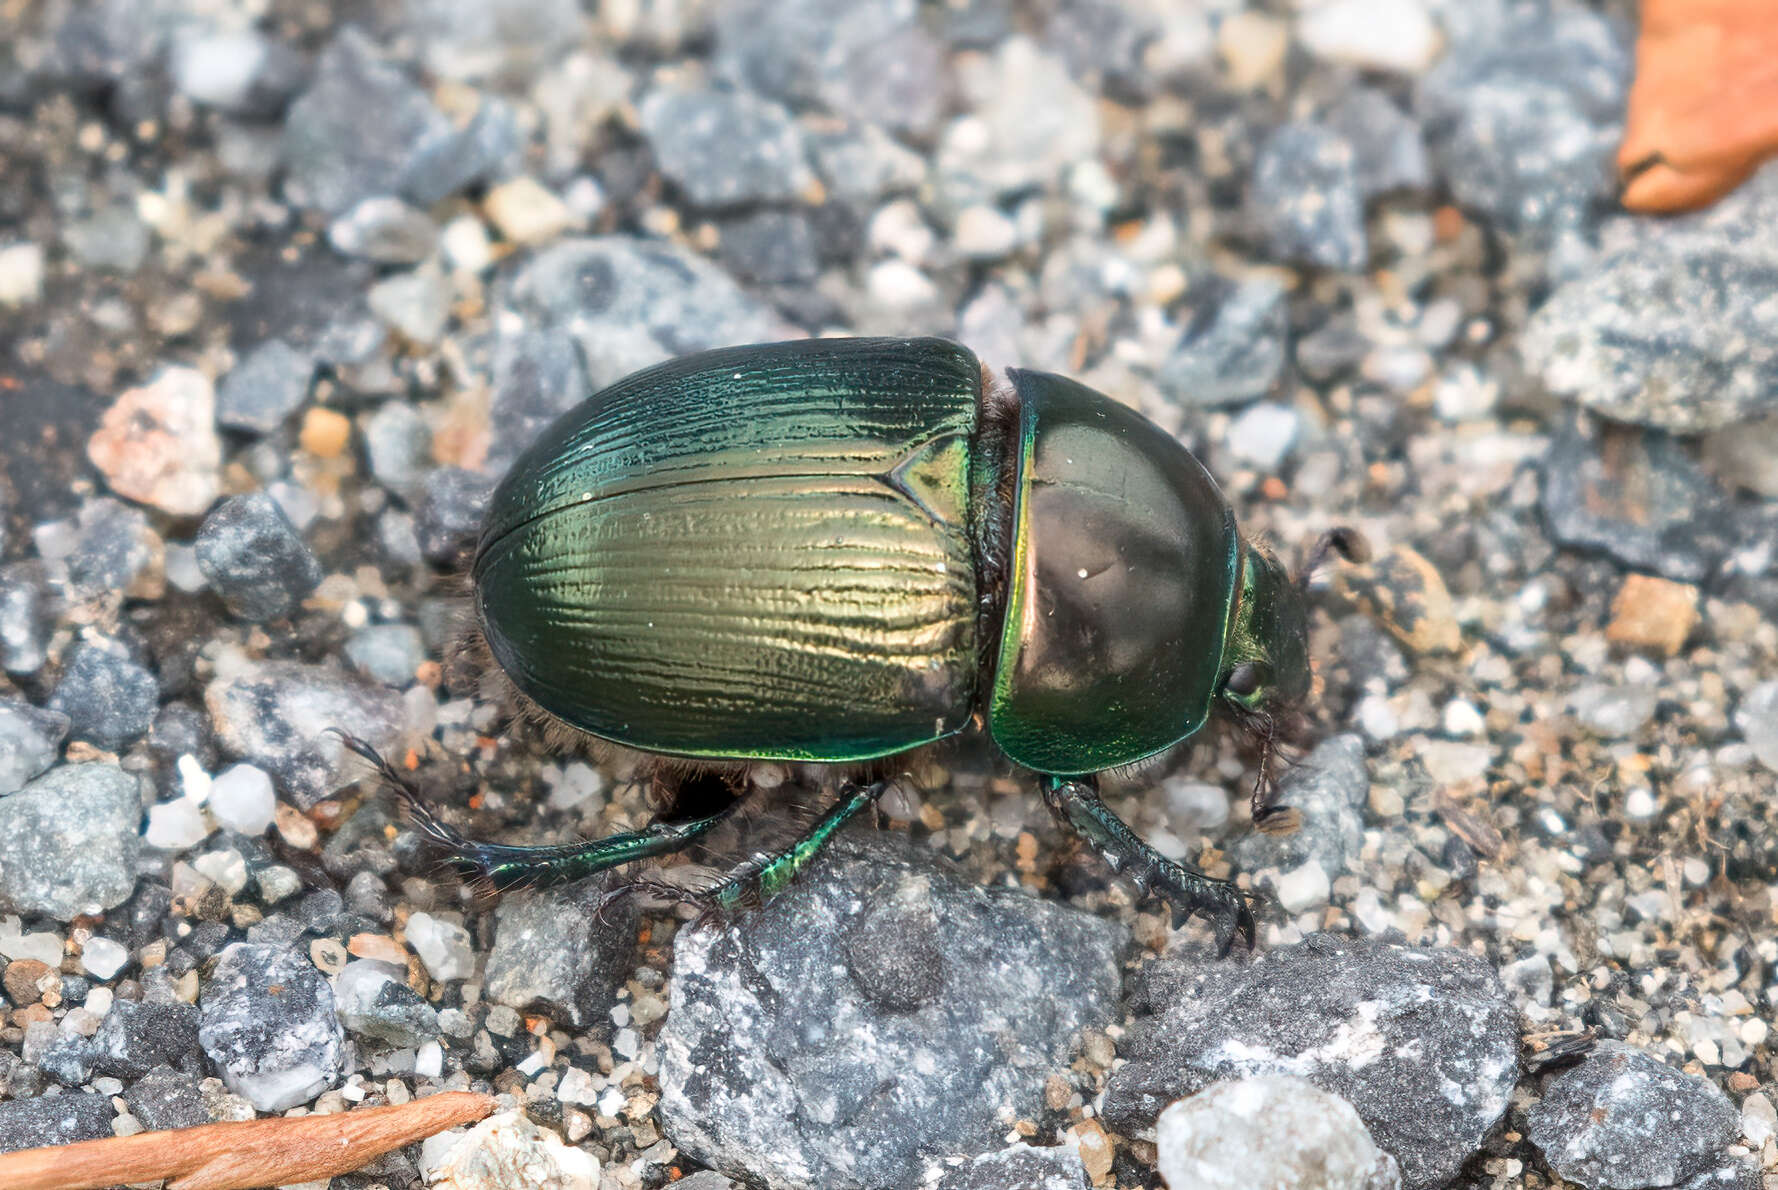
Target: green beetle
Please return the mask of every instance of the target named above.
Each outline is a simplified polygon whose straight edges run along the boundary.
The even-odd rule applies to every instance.
[[[1310,692],[1305,598],[1272,555],[1239,535],[1231,509],[1202,465],[1171,436],[1132,410],[1059,375],[1012,369],[999,378],[964,347],[941,339],[819,339],[714,350],[662,364],[611,385],[559,419],[519,458],[492,496],[472,565],[476,622],[494,661],[534,710],[575,732],[692,766],[767,760],[851,766],[860,779],[790,848],[745,862],[700,898],[724,907],[780,889],[843,823],[882,795],[897,756],[981,724],[1009,760],[1038,774],[1049,807],[1141,887],[1212,919],[1224,950],[1239,930],[1252,945],[1253,916],[1238,889],[1158,855],[1099,799],[1095,774],[1148,759],[1193,736],[1219,711],[1255,733],[1264,751]],[[564,847],[521,848],[470,841],[413,802],[423,825],[463,873],[500,887],[562,881],[690,845],[725,816],[670,814],[640,832]],[[1335,530],[1317,551],[1357,552],[1356,535]]]

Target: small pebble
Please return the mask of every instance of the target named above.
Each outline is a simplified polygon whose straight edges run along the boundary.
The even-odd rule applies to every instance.
[[[1634,573],[1626,576],[1611,605],[1612,618],[1606,629],[1607,638],[1615,643],[1650,650],[1668,656],[1676,655],[1700,621],[1698,587],[1655,576]]]
[[[483,208],[489,220],[506,240],[524,246],[532,246],[548,242],[576,225],[576,216],[558,196],[529,176],[521,176],[490,189],[484,200]]]
[[[271,777],[258,767],[248,764],[237,764],[220,773],[213,779],[207,804],[210,811],[223,828],[248,836],[258,836],[267,830],[275,819],[276,801]]]
[[[87,445],[88,458],[105,476],[113,491],[176,516],[191,517],[203,514],[221,492],[221,444],[215,429],[215,391],[209,379],[192,368],[171,367],[163,369],[148,385],[127,390],[109,407]]]
[[[279,504],[270,495],[260,492],[228,498],[206,517],[195,540],[198,566],[233,615],[256,623],[287,615],[321,582],[321,566]]]

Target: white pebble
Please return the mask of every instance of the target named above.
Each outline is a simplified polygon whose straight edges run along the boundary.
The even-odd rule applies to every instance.
[[[1443,723],[1445,734],[1456,737],[1479,737],[1485,733],[1485,723],[1481,712],[1471,703],[1462,699],[1454,699],[1445,705],[1443,716]]]
[[[976,205],[964,209],[958,216],[955,232],[955,245],[959,253],[968,259],[985,260],[998,259],[1010,253],[1017,244],[1018,232],[1014,222],[992,206]]]
[[[110,939],[102,937],[93,937],[87,941],[82,950],[82,963],[86,971],[97,979],[107,980],[116,975],[129,960],[129,952],[124,946]],[[89,996],[88,1008],[92,1007]]]
[[[38,244],[26,242],[0,246],[0,306],[16,307],[33,304],[41,299],[44,275],[44,256],[42,248]]]
[[[461,926],[420,911],[409,918],[405,933],[406,942],[420,959],[432,978],[441,982],[457,981],[467,978],[474,973],[474,957],[469,933]]]
[[[1329,0],[1299,17],[1297,36],[1304,46],[1319,57],[1362,69],[1418,74],[1429,67],[1441,48],[1441,36],[1421,0]]]
[[[443,1064],[442,1045],[436,1041],[427,1041],[418,1048],[414,1065],[415,1076],[427,1078],[437,1078],[442,1074]]]
[[[1633,821],[1646,822],[1651,820],[1658,814],[1659,806],[1651,790],[1645,786],[1637,786],[1630,789],[1624,798],[1624,814]]]
[[[480,273],[493,264],[492,243],[481,220],[472,215],[465,214],[452,219],[444,228],[441,235],[441,246],[445,256],[453,268],[467,273]]]
[[[213,780],[193,755],[183,754],[178,759],[176,768],[184,798],[193,804],[201,806],[208,800],[213,788]]]
[[[150,847],[170,851],[182,851],[196,845],[209,835],[210,830],[198,805],[185,798],[150,806],[144,840]]]
[[[1259,403],[1244,411],[1231,425],[1228,434],[1228,447],[1236,459],[1264,471],[1274,471],[1283,461],[1295,443],[1300,427],[1300,418],[1294,409],[1271,403]]]
[[[248,764],[237,764],[217,775],[212,781],[209,805],[211,812],[223,827],[250,837],[260,835],[270,827],[275,817],[276,801],[271,777],[258,767]]]
[[[1280,904],[1289,913],[1294,914],[1325,905],[1331,893],[1331,884],[1326,872],[1317,860],[1311,860],[1281,875],[1276,882],[1276,891]]]
[[[192,862],[192,867],[205,878],[227,891],[231,896],[240,893],[246,886],[248,874],[244,856],[233,848],[204,853]]]

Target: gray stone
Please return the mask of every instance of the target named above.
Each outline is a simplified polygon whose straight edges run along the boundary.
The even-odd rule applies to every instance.
[[[64,230],[63,239],[71,254],[83,265],[89,268],[122,274],[131,274],[137,271],[145,260],[151,245],[150,231],[141,221],[132,206],[120,204],[103,208],[88,217],[69,223]]]
[[[89,742],[107,751],[118,752],[146,733],[152,725],[159,703],[159,687],[154,673],[130,658],[117,643],[95,639],[78,645],[47,704],[49,709],[68,717],[70,737]]]
[[[1600,1190],[1635,1190],[1672,1186],[1730,1164],[1726,1150],[1740,1135],[1739,1113],[1729,1098],[1711,1082],[1670,1068],[1651,1054],[1615,1041],[1600,1041],[1581,1062],[1555,1075],[1528,1114],[1528,1135],[1559,1177]]]
[[[328,729],[346,729],[386,753],[398,743],[405,718],[401,694],[325,667],[273,660],[211,682],[204,695],[218,743],[229,756],[250,762],[270,773],[298,808],[307,808],[363,775],[362,769],[346,759],[338,740]]]
[[[356,27],[341,30],[319,57],[312,85],[291,105],[284,124],[285,195],[293,203],[332,215],[342,213],[367,198],[401,193],[408,174],[429,141],[445,141],[455,132],[446,118],[402,72],[382,59],[373,44]]]
[[[144,510],[107,496],[88,498],[78,513],[71,547],[66,559],[69,594],[76,599],[91,599],[106,595],[139,594],[157,584],[164,561],[164,543],[151,526]]]
[[[1611,160],[1620,138],[1624,98],[1632,67],[1627,28],[1580,5],[1544,3],[1515,6],[1507,19],[1453,32],[1446,55],[1422,78],[1414,101],[1435,158],[1456,199],[1506,230],[1542,236],[1583,222],[1590,204],[1611,198],[1616,182]]]
[[[10,796],[0,798],[0,903],[10,912],[45,915],[65,922],[81,915],[97,915],[126,901],[134,890],[142,805],[136,779],[113,764],[92,763],[57,767]]]
[[[116,1115],[109,1096],[95,1093],[67,1093],[0,1102],[0,1153],[10,1153],[31,1148],[107,1138],[113,1135],[111,1124]]]
[[[1091,1184],[1077,1150],[1069,1145],[1037,1147],[1021,1143],[998,1152],[985,1153],[950,1171],[938,1185],[937,1190],[1089,1190]]]
[[[27,675],[36,673],[47,661],[48,640],[52,625],[49,588],[43,567],[35,561],[21,561],[0,566],[0,667],[13,674]]]
[[[713,208],[730,207],[762,202],[790,202],[807,192],[814,180],[799,129],[783,107],[748,93],[707,88],[696,90],[656,90],[640,106],[641,125],[663,174],[695,205]]]
[[[1758,761],[1771,771],[1778,772],[1778,679],[1755,686],[1743,695],[1736,708],[1735,722]]]
[[[711,262],[675,245],[616,236],[566,239],[538,253],[512,279],[508,296],[515,307],[545,329],[566,330],[579,344],[591,388],[597,389],[639,369],[673,357],[708,348],[792,337],[794,333]]]
[[[311,354],[300,352],[281,339],[270,339],[260,344],[224,376],[218,385],[216,415],[218,424],[224,428],[256,434],[268,434],[277,430],[307,400],[315,368],[315,359]]]
[[[1163,1110],[1156,1124],[1158,1168],[1169,1185],[1204,1190],[1401,1190],[1401,1173],[1394,1158],[1380,1150],[1351,1104],[1297,1076],[1260,1076],[1218,1083]]]
[[[631,962],[638,911],[628,899],[601,908],[605,888],[598,882],[584,882],[561,889],[506,899],[500,906],[494,945],[488,957],[484,980],[485,994],[492,1002],[516,1009],[543,1013],[563,1024],[587,1028],[605,1019]]]
[[[1541,505],[1552,538],[1564,545],[1601,551],[1630,566],[1653,571],[1677,581],[1696,583],[1712,575],[1727,556],[1745,543],[1733,508],[1726,495],[1678,442],[1662,433],[1625,428],[1569,426],[1560,431],[1544,460]]]
[[[760,210],[726,222],[721,227],[720,257],[725,267],[741,279],[762,284],[794,284],[811,282],[818,274],[820,265],[814,233],[807,217],[795,211]]]
[[[372,959],[348,962],[336,978],[334,988],[337,1012],[347,1031],[387,1047],[410,1048],[439,1038],[438,1012],[405,984],[406,969]]]
[[[1384,91],[1369,87],[1354,87],[1329,109],[1324,116],[1325,125],[1353,148],[1355,172],[1361,194],[1367,200],[1398,191],[1424,191],[1433,184],[1432,168],[1418,122],[1399,107]]]
[[[1624,220],[1607,229],[1615,244],[1579,276],[1558,288],[1530,320],[1520,344],[1526,362],[1548,387],[1605,416],[1682,434],[1711,431],[1778,414],[1778,297],[1769,281],[1778,265],[1778,168],[1767,168],[1708,213],[1666,220]]]
[[[1230,850],[1238,869],[1253,872],[1264,870],[1288,871],[1316,861],[1331,881],[1355,867],[1363,842],[1363,809],[1369,796],[1370,780],[1362,737],[1351,733],[1327,738],[1283,774],[1275,790],[1274,805],[1295,811],[1300,817],[1300,829],[1279,835],[1255,831],[1244,834]]]
[[[422,138],[408,161],[400,185],[401,194],[424,208],[473,185],[493,181],[520,171],[526,140],[513,104],[497,97],[486,96],[462,130],[447,126]]]
[[[582,41],[584,18],[578,0],[508,0],[494,5],[478,0],[406,0],[406,25],[418,40],[427,70],[449,79],[477,80],[491,77],[526,82],[553,60]]]
[[[197,1077],[160,1065],[149,1071],[131,1085],[124,1095],[132,1114],[149,1130],[164,1130],[192,1127],[212,1122]]]
[[[263,1112],[281,1112],[308,1101],[339,1082],[344,1074],[344,1037],[330,986],[308,958],[297,950],[243,943],[228,946],[203,988],[199,1037],[203,1050],[218,1067],[228,1087]]]
[[[865,205],[887,194],[914,190],[926,174],[926,159],[899,144],[874,123],[854,123],[834,128],[820,127],[806,131],[811,158],[831,198]]]
[[[432,254],[438,242],[439,228],[427,214],[394,197],[378,196],[363,200],[331,222],[328,228],[328,242],[340,253],[387,264],[417,264]]]
[[[1369,260],[1363,197],[1358,181],[1357,160],[1351,144],[1327,128],[1304,121],[1282,125],[1267,138],[1255,163],[1251,195],[1255,216],[1269,251],[1282,261],[1345,272],[1360,272]]]
[[[411,624],[391,624],[370,625],[355,632],[345,645],[345,654],[354,666],[373,680],[397,687],[405,687],[414,681],[417,668],[425,658],[425,646],[418,629]]]
[[[719,71],[747,88],[797,107],[815,105],[837,115],[881,123],[895,130],[930,132],[943,112],[947,96],[942,47],[924,27],[916,0],[735,0],[716,8],[716,64]]]
[[[432,431],[424,416],[408,401],[391,401],[383,404],[363,422],[363,442],[371,473],[381,485],[411,505],[422,494],[426,477],[437,467],[431,453]],[[491,425],[498,426],[498,420],[490,418]]]
[[[474,546],[495,480],[486,475],[454,467],[439,467],[428,473],[422,483],[415,519],[415,534],[422,556],[439,565],[462,564]]]
[[[92,1040],[94,1069],[100,1074],[126,1079],[139,1078],[158,1065],[173,1065],[195,1069],[200,1061],[198,1035],[199,1011],[189,1004],[174,1002],[128,1001],[116,1000]]]
[[[427,265],[409,272],[393,274],[373,285],[365,297],[371,311],[392,329],[407,339],[425,346],[436,344],[443,334],[450,318],[452,293],[448,280],[436,265]]]
[[[56,711],[38,708],[20,699],[0,697],[0,795],[16,792],[32,779],[47,770],[59,758],[61,741],[66,737],[70,723],[68,716]]]
[[[499,336],[494,345],[493,390],[489,421],[493,436],[483,468],[491,474],[503,474],[545,426],[592,394],[574,339],[560,331],[525,330]]]
[[[1268,279],[1235,284],[1215,277],[1188,293],[1191,316],[1181,339],[1156,373],[1156,383],[1163,393],[1184,406],[1216,407],[1242,404],[1269,394],[1281,380],[1288,352],[1288,310],[1283,287]]]
[[[1064,64],[1023,36],[1015,36],[1004,42],[992,57],[980,59],[971,91],[980,96],[974,119],[952,123],[939,151],[939,167],[947,200],[958,209],[975,202],[992,201],[1037,187],[1054,186],[1065,170],[1098,157],[1101,137],[1099,110],[1095,99],[1071,78]]]
[[[761,908],[732,922],[689,928],[676,937],[670,1012],[660,1038],[663,1125],[679,1149],[724,1172],[771,1186],[849,1188],[913,1184],[935,1154],[967,1156],[1001,1149],[1008,1120],[1038,1116],[1045,1080],[1066,1067],[1083,1027],[1102,1027],[1115,1012],[1125,931],[1112,923],[1022,894],[980,889],[934,868],[929,857],[902,840],[848,834],[832,842],[802,879]],[[848,955],[848,944],[868,907],[889,907],[915,928],[882,931],[918,954],[937,946],[941,987],[906,989]],[[937,924],[931,932],[916,925],[927,916]]]
[[[1165,1104],[1222,1080],[1260,1075],[1295,1075],[1351,1102],[1381,1149],[1397,1158],[1407,1190],[1433,1190],[1452,1179],[1505,1112],[1518,1075],[1518,1017],[1510,996],[1486,961],[1467,953],[1313,935],[1300,943],[1265,951],[1250,963],[1214,960],[1206,953],[1159,960],[1145,969],[1134,1002],[1150,1016],[1138,1018],[1121,1047],[1127,1060],[1108,1080],[1103,1112],[1107,1125],[1131,1137],[1145,1134]]]
[[[195,541],[196,559],[199,569],[233,615],[257,623],[290,614],[321,581],[322,567],[276,499],[263,491],[230,497],[218,504],[203,521]]]

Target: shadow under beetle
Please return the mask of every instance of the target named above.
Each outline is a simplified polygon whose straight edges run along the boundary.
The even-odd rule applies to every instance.
[[[679,894],[721,908],[773,893],[789,882],[831,835],[885,792],[894,757],[978,725],[1011,762],[1036,772],[1051,812],[1140,887],[1212,922],[1221,948],[1255,933],[1250,907],[1238,888],[1159,855],[1101,801],[1095,775],[1164,752],[1199,731],[1214,712],[1233,719],[1261,745],[1254,819],[1263,820],[1272,741],[1304,703],[1311,685],[1305,594],[1267,551],[1239,535],[1230,507],[1202,465],[1174,438],[1132,410],[1060,375],[1012,369],[997,377],[963,346],[941,339],[818,339],[713,350],[652,367],[609,386],[557,420],[522,454],[492,496],[471,566],[476,624],[492,658],[533,709],[578,733],[691,765],[768,760],[847,766],[859,779],[790,847],[744,861],[711,890]],[[664,818],[640,831],[566,846],[520,847],[474,842],[434,817],[395,774],[389,774],[457,871],[498,888],[565,881],[692,845],[730,811]],[[1355,558],[1364,549],[1355,532],[1335,529],[1315,549],[1304,576],[1331,550]]]

